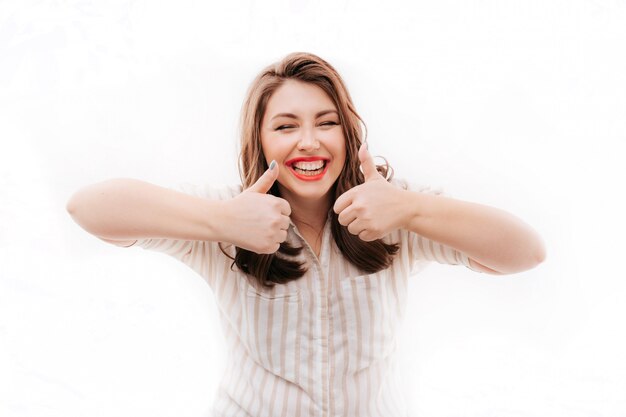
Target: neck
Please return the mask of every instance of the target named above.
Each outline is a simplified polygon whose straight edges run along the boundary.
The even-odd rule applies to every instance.
[[[291,209],[291,219],[301,232],[305,230],[312,232],[321,233],[326,222],[329,210],[331,207],[330,192],[328,195],[318,199],[311,199],[301,198],[291,195],[285,195],[282,197],[289,202]]]
[[[291,219],[297,225],[300,230],[304,228],[312,229],[317,232],[321,232],[326,222],[330,205],[328,201],[311,202],[295,201],[290,201],[290,205],[292,209]]]

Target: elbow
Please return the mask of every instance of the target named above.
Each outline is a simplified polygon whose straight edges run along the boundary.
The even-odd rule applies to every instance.
[[[76,213],[76,205],[77,207],[76,200],[76,194],[73,194],[67,202],[65,207],[67,212],[72,216]]]
[[[518,260],[508,268],[502,268],[497,271],[490,272],[491,274],[498,275],[507,275],[521,273],[533,269],[546,260],[546,249],[543,240],[539,239],[536,248],[527,255],[516,259]]]
[[[83,207],[87,204],[93,204],[94,194],[98,194],[102,191],[102,187],[109,183],[114,183],[117,181],[124,181],[126,178],[114,178],[108,180],[84,186],[73,193],[66,203],[66,211],[71,215],[75,215],[80,208],[81,204]]]
[[[535,247],[525,259],[524,263],[518,267],[515,271],[510,273],[515,273],[522,272],[533,269],[545,261],[546,257],[546,250],[545,245],[542,239],[538,237],[537,243]]]
[[[547,254],[546,251],[546,246],[544,240],[540,237],[538,237],[534,255],[535,265],[536,266],[544,262],[546,258]]]
[[[545,261],[546,257],[546,250],[545,245],[541,239],[540,239],[537,246],[532,254],[527,259],[524,265],[519,267],[520,268],[510,273],[515,273],[522,272],[533,269]]]
[[[547,255],[546,250],[546,246],[544,241],[539,234],[535,233],[528,241],[533,243],[528,245],[525,251],[525,255],[520,260],[520,265],[518,265],[518,269],[512,273],[521,272],[535,268],[539,265],[545,261]]]
[[[536,265],[534,266],[536,266],[544,262],[546,258],[546,253],[544,248],[536,257],[535,259]]]

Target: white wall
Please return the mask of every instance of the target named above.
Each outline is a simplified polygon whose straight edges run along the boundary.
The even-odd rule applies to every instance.
[[[547,243],[548,259],[533,271],[500,277],[476,274],[464,268],[434,264],[412,279],[408,317],[402,336],[408,393],[416,416],[626,416],[625,275],[623,271],[624,196],[626,124],[626,3],[620,0],[371,2],[355,1],[233,1],[216,3],[193,1],[0,1],[0,416],[208,416],[225,354],[214,299],[207,285],[189,268],[162,254],[111,246],[82,231],[65,212],[66,199],[81,186],[113,177],[133,177],[167,187],[182,182],[236,183],[236,124],[246,87],[261,68],[292,51],[310,51],[330,61],[345,78],[358,110],[368,124],[370,149],[389,158],[398,176],[441,186],[454,197],[503,208],[536,227]]]

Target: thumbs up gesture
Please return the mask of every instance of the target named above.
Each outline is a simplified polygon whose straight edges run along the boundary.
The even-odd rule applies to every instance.
[[[231,200],[227,200],[225,209],[224,240],[237,246],[261,254],[269,254],[277,251],[281,243],[286,240],[291,209],[287,201],[267,193],[279,176],[279,167],[273,160],[269,168],[253,185]]]
[[[405,191],[398,188],[389,183],[377,170],[373,159],[369,153],[367,146],[364,142],[360,148],[358,154],[365,180],[363,184],[354,187],[343,194],[336,201],[332,209],[339,215],[338,220],[340,224],[347,227],[350,233],[358,236],[361,240],[372,241],[383,237],[395,230],[404,226],[406,207]]]

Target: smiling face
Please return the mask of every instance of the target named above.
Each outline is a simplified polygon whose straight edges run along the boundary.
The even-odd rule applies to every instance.
[[[342,171],[346,157],[345,140],[337,109],[329,96],[319,87],[310,83],[288,79],[270,97],[261,125],[261,145],[267,164],[275,159],[280,168],[278,186],[282,197],[289,201],[302,200],[317,202],[330,199],[330,190]]]

